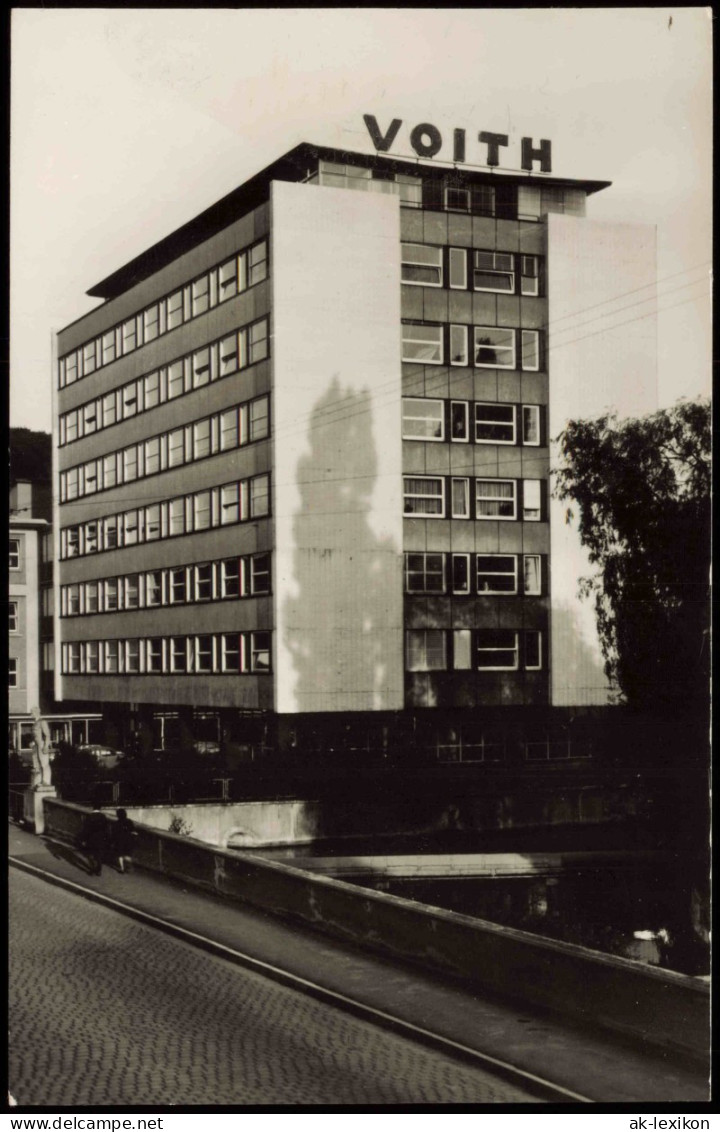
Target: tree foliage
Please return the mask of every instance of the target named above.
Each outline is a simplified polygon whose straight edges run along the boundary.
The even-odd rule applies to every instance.
[[[613,414],[590,421],[570,421],[558,439],[563,460],[555,482],[555,497],[575,501],[566,514],[569,522],[577,515],[580,538],[598,572],[592,577],[581,579],[581,594],[593,598],[607,675],[618,688],[627,704],[638,709],[687,714],[705,708],[709,699],[710,647],[710,472],[711,416],[708,400],[680,401],[674,407],[643,418],[619,422]]]
[[[18,480],[26,480],[33,483],[51,483],[51,437],[47,433],[19,427],[9,429],[10,479],[13,483]]]

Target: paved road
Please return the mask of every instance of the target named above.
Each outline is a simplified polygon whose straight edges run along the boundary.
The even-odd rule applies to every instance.
[[[20,1106],[288,1105],[531,1104],[535,1098],[481,1070],[463,1065],[317,1001],[19,871],[10,870],[10,1090]]]

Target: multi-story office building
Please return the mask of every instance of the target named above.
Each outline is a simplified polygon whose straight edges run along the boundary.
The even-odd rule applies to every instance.
[[[182,711],[228,720],[260,718],[277,723],[280,745],[311,746],[339,721],[368,724],[369,746],[387,744],[388,730],[401,719],[455,758],[483,750],[489,732],[522,707],[537,720],[563,708],[606,703],[608,695],[592,612],[576,599],[585,559],[549,484],[551,441],[567,419],[612,407],[629,414],[655,407],[655,319],[620,317],[629,295],[651,296],[655,278],[654,229],[585,220],[586,199],[608,183],[348,153],[302,144],[87,292],[105,301],[58,335],[55,414],[57,697],[167,716]]]

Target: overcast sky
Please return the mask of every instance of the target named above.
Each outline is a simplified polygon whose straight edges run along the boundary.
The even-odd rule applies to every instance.
[[[467,162],[482,163],[484,149],[475,140],[480,129],[510,135],[501,164],[518,168],[520,136],[552,139],[554,174],[613,181],[612,187],[589,199],[588,215],[596,219],[644,222],[658,226],[658,303],[624,295],[618,279],[618,311],[631,319],[658,310],[660,404],[710,390],[711,128],[711,16],[709,8],[655,8],[486,10],[370,9],[14,9],[12,14],[11,255],[11,425],[51,430],[51,333],[98,305],[86,290],[302,140],[374,152],[361,116],[373,113],[383,131],[394,117],[404,122],[392,152],[409,153],[408,132],[417,122],[433,122],[449,142],[454,126],[467,129]]]

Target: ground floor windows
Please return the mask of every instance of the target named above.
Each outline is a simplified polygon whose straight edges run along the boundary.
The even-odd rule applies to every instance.
[[[477,629],[415,629],[406,631],[406,668],[407,672],[454,671],[474,670],[480,672],[503,672],[539,670],[543,668],[542,651],[542,636],[541,631],[492,628]]]
[[[190,673],[205,674],[231,673],[246,674],[271,672],[271,632],[264,630],[257,631],[116,640],[69,642],[63,643],[61,650],[62,670],[65,674],[129,675]]]

